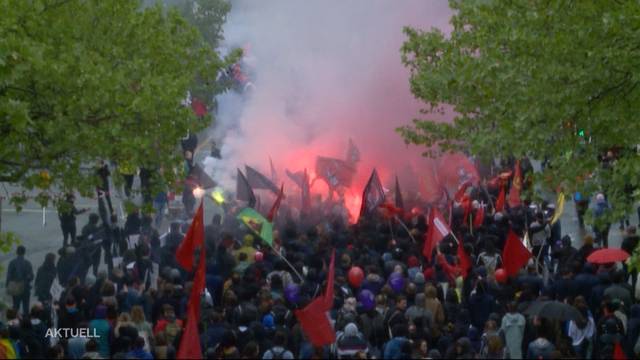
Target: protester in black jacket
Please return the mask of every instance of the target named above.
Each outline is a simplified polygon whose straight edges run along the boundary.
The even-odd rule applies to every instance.
[[[39,301],[43,302],[47,301],[51,301],[51,297],[50,290],[53,282],[56,277],[56,268],[55,264],[56,258],[55,254],[51,253],[48,253],[45,258],[43,264],[38,268],[35,280],[35,294]]]
[[[18,311],[21,304],[23,307],[23,313],[26,315],[29,311],[29,303],[31,291],[31,282],[33,281],[34,277],[32,266],[30,262],[24,258],[26,251],[25,247],[21,245],[17,249],[17,257],[9,263],[6,280],[7,292],[14,292],[9,294],[13,299],[13,309]]]

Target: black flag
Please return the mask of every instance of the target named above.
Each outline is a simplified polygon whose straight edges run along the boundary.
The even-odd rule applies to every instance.
[[[365,216],[373,213],[378,206],[385,202],[385,198],[384,191],[377,173],[376,169],[374,169],[370,178],[364,190],[362,199],[362,203],[359,217]]]
[[[284,169],[286,174],[296,185],[302,189],[304,185],[304,173],[303,171],[299,171],[294,173],[290,172],[288,169]]]
[[[242,173],[240,169],[237,169],[237,176],[236,195],[236,199],[246,201],[248,202],[249,207],[254,208],[256,203],[256,198],[250,185],[246,178]]]
[[[207,189],[215,187],[216,185],[215,181],[209,176],[199,164],[195,164],[195,165],[192,169],[192,174],[196,180],[199,186],[203,189]]]
[[[400,188],[398,177],[396,175],[395,190],[395,207],[404,211],[404,204],[401,191]]]
[[[251,187],[255,189],[266,189],[272,191],[276,196],[279,192],[279,188],[269,179],[264,175],[259,172],[253,168],[249,166],[245,165],[246,174],[246,178]]]
[[[320,156],[316,158],[316,173],[318,177],[326,181],[327,185],[332,189],[342,186],[347,187],[351,186],[352,180],[355,174],[354,164],[348,162],[340,159],[323,157]]]

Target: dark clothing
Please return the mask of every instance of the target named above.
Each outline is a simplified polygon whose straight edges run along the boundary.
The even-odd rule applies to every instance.
[[[485,323],[488,319],[490,314],[495,310],[495,302],[494,297],[488,294],[482,294],[476,293],[470,297],[469,302],[469,309],[471,317],[472,323],[476,328],[480,329],[484,328]]]
[[[189,133],[186,137],[181,139],[181,145],[183,152],[188,151],[192,153],[193,154],[198,144],[198,139],[196,135],[191,133]]]
[[[75,243],[77,230],[76,229],[76,215],[81,214],[83,211],[77,209],[72,201],[66,200],[58,210],[58,214],[63,235],[63,246],[67,246],[69,244],[69,240],[73,243]]]
[[[585,299],[589,299],[593,287],[597,285],[599,281],[597,276],[591,273],[584,272],[575,276],[574,281],[576,285],[577,289],[577,295],[582,295]]]
[[[59,312],[58,328],[62,328],[77,329],[79,325],[84,319],[82,312],[77,308],[71,308],[69,309],[63,306],[62,306]]]
[[[132,234],[140,234],[141,222],[140,216],[138,212],[133,212],[128,215],[124,225],[124,236],[126,237]]]
[[[637,246],[640,239],[637,235],[632,235],[634,236],[628,236],[624,238],[621,245],[621,249],[622,249],[628,253],[631,255]]]
[[[13,308],[18,311],[21,304],[22,305],[24,314],[29,314],[29,302],[31,287],[31,282],[33,281],[34,277],[32,266],[30,262],[23,258],[25,257],[20,255],[9,263],[5,285],[8,287],[10,282],[15,282],[24,284],[22,293],[16,296],[13,296]]]
[[[42,302],[51,300],[51,296],[50,291],[52,284],[56,276],[56,266],[52,263],[50,264],[44,264],[38,268],[34,284],[35,288],[35,294],[38,298],[38,300]]]

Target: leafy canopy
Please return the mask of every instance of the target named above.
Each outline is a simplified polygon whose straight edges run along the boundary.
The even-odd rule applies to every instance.
[[[453,11],[451,35],[447,35],[436,29],[428,31],[406,28],[405,32],[408,37],[402,48],[402,60],[411,72],[410,86],[413,94],[428,105],[422,114],[427,114],[450,107],[456,115],[451,123],[416,119],[412,125],[397,129],[407,143],[419,144],[440,151],[462,150],[486,158],[514,156],[550,160],[550,166],[536,180],[554,189],[560,185],[571,191],[580,190],[589,193],[597,189],[606,191],[617,212],[627,211],[631,198],[628,194],[639,185],[640,162],[634,149],[640,128],[637,117],[640,112],[640,47],[637,42],[640,32],[640,6],[639,2],[543,1],[456,0],[449,3]],[[610,149],[617,149],[617,162],[605,170],[598,157]]]
[[[160,182],[173,183],[181,158],[175,146],[188,129],[196,131],[209,124],[195,119],[190,109],[180,104],[195,83],[202,92],[208,89],[211,97],[221,90],[214,82],[219,70],[231,63],[229,59],[221,59],[213,50],[212,44],[174,8],[164,9],[159,5],[143,8],[139,1],[101,0],[6,0],[0,2],[0,141],[0,180],[15,183],[27,190],[42,189],[39,200],[45,204],[50,198],[48,190],[55,189],[63,191],[78,190],[86,194],[90,193],[97,181],[93,167],[100,159],[162,171],[154,171]],[[218,32],[220,24],[211,24]]]

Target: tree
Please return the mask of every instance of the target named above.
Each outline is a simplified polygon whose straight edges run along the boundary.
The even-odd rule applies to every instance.
[[[427,153],[458,150],[466,151],[485,158],[515,156],[549,160],[549,165],[535,180],[553,189],[561,185],[568,191],[579,190],[586,194],[596,190],[604,190],[616,209],[615,216],[620,216],[639,195],[629,196],[638,185],[640,177],[640,163],[635,149],[640,123],[637,118],[640,109],[638,69],[640,65],[640,49],[638,45],[640,4],[635,2],[544,1],[450,0],[453,13],[451,35],[446,35],[437,29],[426,32],[410,28],[404,29],[408,38],[402,48],[402,60],[411,72],[410,86],[413,94],[427,104],[424,114],[449,108],[456,114],[452,122],[438,122],[421,119],[414,120],[413,125],[397,129],[407,143],[424,145],[430,148]],[[604,167],[600,157],[611,149],[615,152],[616,162]]]
[[[218,49],[219,43],[223,40],[222,31],[222,27],[226,20],[226,16],[231,8],[231,3],[226,0],[182,0],[175,4],[183,17],[201,33],[202,39],[207,45],[213,49]],[[215,106],[215,100],[214,95],[228,89],[231,85],[230,81],[225,81],[226,77],[218,77],[214,79],[200,79],[192,86],[191,91],[194,96],[202,100],[210,107]],[[235,59],[239,59],[241,55],[241,49],[236,49],[231,52],[230,58]]]
[[[211,96],[222,90],[215,82],[218,72],[234,59],[220,59],[208,41],[173,8],[164,9],[159,5],[143,8],[139,1],[99,0],[3,0],[0,4],[0,86],[0,181],[15,183],[26,190],[40,189],[38,200],[44,205],[52,198],[51,189],[63,192],[78,190],[84,194],[90,194],[97,182],[93,166],[101,159],[158,170],[154,174],[158,183],[173,183],[178,174],[172,170],[180,167],[181,155],[176,150],[177,141],[189,130],[196,131],[209,125],[196,119],[190,109],[181,105],[189,89],[196,84],[200,89],[207,88]],[[24,194],[12,198],[16,205],[25,200]]]

